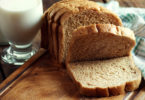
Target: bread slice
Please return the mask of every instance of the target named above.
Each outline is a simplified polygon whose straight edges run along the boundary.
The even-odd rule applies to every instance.
[[[52,56],[55,60],[59,59],[57,58],[58,48],[58,43],[57,39],[58,41],[57,37],[58,37],[56,33],[57,33],[57,29],[56,29],[58,26],[59,25],[55,23],[59,20],[60,16],[62,16],[64,12],[63,8],[59,8],[61,9],[58,9],[57,13],[56,11],[55,13],[51,19],[51,21],[50,19],[48,23],[50,23],[50,31],[52,35],[52,37],[51,37],[53,41],[52,45],[53,43],[53,49]]]
[[[41,29],[41,34],[42,32],[41,39],[41,47],[46,48],[44,49],[48,49],[48,51],[50,54],[51,56],[53,53],[53,38],[51,38],[52,36],[51,28],[49,27],[51,27],[50,22],[51,24],[50,20],[52,16],[53,18],[54,14],[53,16],[52,13],[50,17],[50,14],[53,7],[50,7],[49,9],[44,12],[43,17],[43,21]],[[53,13],[55,14],[55,12]]]
[[[53,52],[54,50],[53,54],[55,54],[53,56],[56,61],[57,61],[58,57],[59,44],[58,46],[59,42],[58,44],[58,32],[57,28],[59,27],[59,20],[62,15],[68,10],[64,8],[60,8],[55,14],[53,19],[50,20],[51,23],[50,24],[51,28],[50,26],[51,30],[50,28],[52,34],[53,42],[53,47],[54,45]]]
[[[51,57],[52,58],[56,60],[57,58],[57,53],[58,49],[57,46],[58,48],[57,44],[59,44],[57,42],[56,29],[53,29],[53,27],[57,27],[59,25],[53,23],[59,19],[59,16],[61,16],[61,9],[63,9],[61,6],[60,8],[57,2],[56,4],[55,4],[50,8],[54,8],[49,10],[49,14],[47,18],[48,19],[48,23],[49,29],[48,27],[49,31],[49,34],[51,34],[51,37],[49,37],[51,41],[49,42],[51,46],[49,49],[52,50],[49,52]]]
[[[74,17],[77,15],[78,15],[78,18],[76,18],[76,22],[79,17],[78,13],[80,13],[81,16],[85,18],[85,16],[87,16],[86,19],[87,17],[88,21],[84,21],[85,19],[80,20],[81,23],[75,23],[77,24],[76,29],[78,26],[87,25],[93,23],[104,23],[104,21],[101,21],[105,19],[106,20],[105,23],[111,23],[117,25],[122,25],[122,23],[120,19],[113,13],[102,7],[98,5],[94,2],[86,0],[62,0],[52,5],[45,13],[47,13],[47,22],[48,20],[47,26],[44,25],[43,27],[48,27],[48,30],[44,32],[44,31],[42,31],[43,33],[42,34],[47,34],[44,36],[44,35],[42,37],[48,36],[48,42],[46,40],[42,40],[42,44],[43,42],[43,41],[48,43],[43,43],[46,45],[48,44],[49,45],[48,48],[50,52],[50,54],[55,57],[57,54],[59,62],[64,62],[65,54],[65,52],[63,55],[64,47],[64,46],[68,44],[69,46],[69,43],[64,42],[66,38],[65,39],[65,34],[60,34],[66,32],[62,32],[68,29],[62,29],[65,28],[65,24],[63,24],[69,20],[69,18]],[[62,16],[60,8],[61,9],[65,9],[66,11],[66,13]],[[91,15],[88,16],[83,14],[85,14],[85,12]],[[97,17],[101,15],[104,17]],[[92,21],[89,21],[90,19]],[[58,30],[60,31],[56,32]],[[42,28],[45,29],[47,28]],[[53,29],[56,29],[56,31],[55,30]],[[71,37],[71,32],[70,35]],[[56,14],[57,12],[57,16]],[[61,19],[60,17],[61,15]],[[66,19],[65,17],[66,15]],[[58,33],[58,37],[57,35]],[[93,15],[95,16],[92,16]],[[59,19],[61,20],[58,20]],[[96,21],[93,21],[94,20]],[[55,32],[52,32],[53,31]],[[68,39],[69,41],[69,38]]]
[[[48,33],[44,32],[48,35],[49,33],[49,37],[48,38],[49,42],[46,43],[49,43],[49,48],[48,46],[49,52],[52,58],[57,59],[58,44],[56,31],[57,31],[56,29],[59,23],[57,23],[58,20],[62,15],[66,10],[67,12],[67,9],[62,7],[67,6],[69,5],[64,4],[69,1],[70,2],[75,2],[76,0],[63,0],[61,1],[60,1],[52,5],[45,13],[47,13],[48,27]],[[86,0],[78,0],[76,1],[80,1],[78,2],[82,1],[84,2]],[[64,6],[59,6],[62,5]]]
[[[59,5],[57,5],[57,9],[59,9],[59,12],[58,10],[53,19],[51,19],[52,21],[51,20],[51,25],[52,29],[50,30],[52,30],[54,45],[53,43],[54,47],[54,53],[53,57],[55,57],[57,62],[58,58],[59,52],[59,45],[58,36],[59,32],[58,34],[58,28],[60,24],[60,19],[65,13],[69,11],[68,8],[72,9],[73,8],[72,5],[69,5],[72,3],[85,2],[89,0],[63,0],[59,2],[58,1]],[[55,9],[54,11],[56,11]],[[67,7],[64,7],[65,6]]]
[[[57,44],[55,40],[56,40],[55,32],[52,28],[52,24],[54,21],[58,20],[57,17],[59,17],[59,13],[62,8],[63,7],[59,7],[59,2],[56,3],[54,4],[49,8],[47,8],[49,9],[45,11],[43,19],[44,22],[43,23],[41,31],[42,29],[42,43],[41,43],[43,48],[44,48],[48,49],[50,56],[55,59],[57,58],[56,52],[57,50],[57,46],[56,46]],[[61,1],[60,2],[64,2],[65,0]],[[53,25],[53,26],[57,26],[58,25]]]
[[[141,80],[141,73],[140,71],[134,64],[131,56],[128,56],[124,57],[116,58],[108,60],[92,61],[81,62],[69,63],[66,64],[68,72],[68,73],[71,77],[75,83],[78,87],[80,92],[82,95],[91,96],[109,96],[122,94],[126,91],[132,91],[138,88],[140,84]]]
[[[68,48],[70,43],[70,38],[71,40],[73,30],[78,28],[80,26],[84,26],[92,24],[105,24],[105,23],[109,24],[113,24],[118,26],[122,26],[122,23],[118,16],[117,16],[113,13],[106,9],[98,5],[94,2],[90,1],[85,1],[87,2],[82,2],[72,3],[68,2],[68,6],[69,5],[73,7],[71,8],[67,6],[63,7],[68,9],[68,11],[61,17],[60,22],[60,24],[58,30],[59,30],[58,34],[59,48],[58,59],[59,57],[59,62],[62,63],[65,61],[67,53]]]
[[[73,32],[72,33],[72,38],[71,40],[69,49],[67,59],[69,62],[82,61],[86,61],[100,59],[114,58],[116,57],[129,56],[132,49],[135,45],[135,37],[133,31],[130,30],[130,29],[110,24],[95,24],[87,26],[82,26],[78,28]]]

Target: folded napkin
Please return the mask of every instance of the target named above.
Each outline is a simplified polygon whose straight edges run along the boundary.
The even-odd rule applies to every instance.
[[[122,19],[123,23],[124,26],[129,28],[133,30],[135,32],[136,40],[136,45],[132,52],[133,56],[133,57],[135,61],[136,66],[142,71],[142,74],[145,80],[145,9],[141,8],[125,7],[120,7],[118,2],[113,0],[111,0],[111,1],[105,4],[101,3],[97,3],[103,6],[117,14],[118,14],[118,16]]]

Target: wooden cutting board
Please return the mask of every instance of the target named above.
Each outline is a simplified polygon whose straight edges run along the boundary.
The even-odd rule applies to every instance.
[[[41,50],[28,61],[22,66],[12,74],[1,84],[0,85],[0,100],[123,100],[124,96],[126,98],[133,98],[138,96],[137,92],[132,92],[128,94],[126,95],[128,96],[122,95],[116,96],[103,98],[89,97],[85,97],[80,95],[76,87],[73,83],[71,79],[69,77],[64,67],[61,65],[53,63],[53,62],[49,57],[47,51],[43,49],[39,49]],[[142,90],[140,94],[139,92],[139,96],[143,94],[144,96],[144,90]],[[142,98],[140,99],[135,99],[138,100],[145,100]]]

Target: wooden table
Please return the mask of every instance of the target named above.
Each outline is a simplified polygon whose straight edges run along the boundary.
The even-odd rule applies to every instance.
[[[138,7],[145,8],[145,0],[137,0],[139,1],[135,0],[118,0],[121,6],[128,7]],[[8,76],[20,66],[15,66],[6,64],[0,60],[1,64],[0,66],[2,69],[0,69],[1,70],[2,70],[3,73],[1,74],[0,75],[0,76],[1,77],[4,76],[2,77],[4,78],[3,79]],[[44,7],[44,11],[45,10],[52,4],[57,1],[59,0],[43,0]],[[35,47],[39,47],[40,41],[40,36],[41,36],[39,33],[35,39],[34,44]],[[8,47],[6,46],[0,46],[0,54],[2,52],[3,48]],[[95,0],[93,1],[98,1],[102,2],[102,0]],[[1,80],[2,82],[2,79],[3,78],[1,78],[0,78],[0,82]],[[4,75],[3,74],[4,73]]]

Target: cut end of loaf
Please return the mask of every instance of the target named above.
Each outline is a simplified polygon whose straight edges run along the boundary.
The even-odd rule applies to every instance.
[[[67,69],[69,73],[69,74],[72,78],[78,85],[80,89],[80,93],[84,95],[91,96],[104,96],[117,95],[121,94],[125,92],[125,90],[130,91],[134,90],[139,87],[139,86],[141,79],[141,73],[137,67],[134,64],[131,57],[123,57],[119,58],[116,58],[108,60],[93,61],[79,62],[71,63],[67,64]]]
[[[82,6],[81,5],[77,7],[82,9],[80,10],[74,11],[70,9],[69,13],[64,14],[61,19],[60,22],[60,23],[63,28],[61,32],[59,32],[63,35],[64,39],[65,40],[60,41],[64,45],[61,45],[61,47],[59,51],[60,56],[61,54],[64,56],[62,56],[60,61],[64,62],[66,58],[67,54],[67,52],[70,42],[70,40],[72,36],[72,32],[76,29],[81,26],[86,26],[92,24],[113,24],[118,26],[122,26],[122,23],[120,19],[114,14],[106,10],[99,10],[98,8],[100,7],[102,9],[100,6],[95,8],[94,5],[91,9],[91,6],[87,8],[88,7]]]
[[[57,40],[50,41],[48,40],[52,40],[50,36],[49,37],[49,39],[45,39],[48,41],[43,40],[46,46],[46,48],[50,49],[50,54],[56,53],[54,56],[57,54],[57,57],[55,57],[60,63],[64,63],[65,59],[66,59],[67,51],[69,45],[69,41],[71,37],[71,33],[72,33],[74,29],[77,29],[77,27],[82,26],[93,24],[113,24],[118,26],[122,26],[122,23],[120,19],[117,15],[105,8],[100,6],[95,2],[87,0],[62,0],[58,2],[53,4],[45,13],[44,16],[47,17],[47,21],[44,22],[51,21],[53,25],[53,21],[56,22],[57,26],[57,29],[55,30],[61,30],[55,34],[59,34],[56,37]],[[48,31],[51,29],[47,29],[49,26],[50,25],[45,25],[46,29],[47,31],[43,31],[43,33],[45,33],[49,35],[51,34],[54,34],[54,32]],[[58,43],[61,43],[58,46],[56,45],[53,47],[52,43],[57,43],[54,41],[58,41]],[[62,9],[66,12],[60,13],[62,10]],[[56,46],[57,50],[53,51],[51,50],[54,50]],[[44,35],[43,38],[46,38]],[[61,27],[63,29],[60,29]],[[57,15],[58,13],[58,17]]]
[[[119,57],[125,56],[129,56],[132,49],[135,45],[135,37],[133,31],[132,31],[129,29],[123,27],[119,27],[111,24],[95,24],[87,26],[82,26],[75,30],[72,34],[72,38],[70,44],[70,48],[68,49],[68,53],[67,60],[70,62],[80,61],[84,61],[100,59],[105,59]]]

